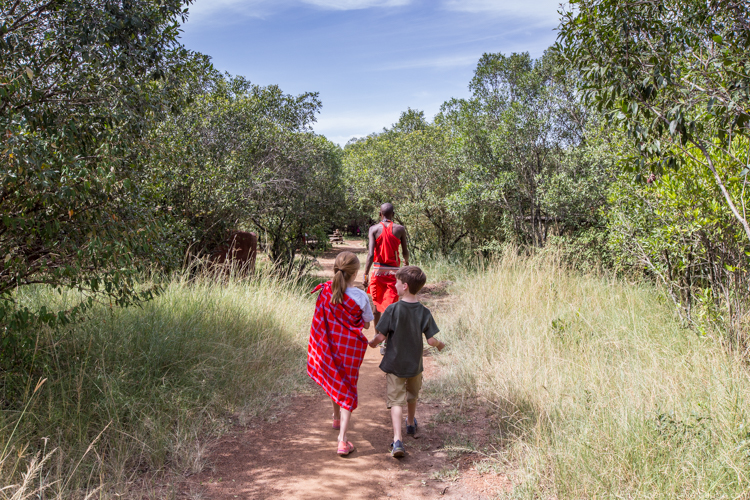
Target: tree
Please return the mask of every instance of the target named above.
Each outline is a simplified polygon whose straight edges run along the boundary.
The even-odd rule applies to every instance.
[[[605,189],[591,190],[589,198],[584,189],[562,191],[559,187],[572,182],[571,176],[601,180],[606,177],[598,174],[581,176],[582,171],[602,170],[594,158],[577,164],[571,161],[577,149],[585,144],[588,134],[597,135],[590,114],[581,105],[571,76],[561,73],[558,58],[550,52],[537,60],[532,60],[528,53],[506,55],[500,54],[483,54],[469,87],[473,92],[470,100],[453,100],[445,103],[438,118],[460,136],[472,167],[467,173],[466,192],[477,198],[484,209],[485,240],[513,239],[523,244],[540,246],[545,243],[550,228],[575,230],[594,222],[589,209],[603,201]]]
[[[137,179],[144,166],[140,147],[145,134],[157,117],[176,103],[174,91],[179,69],[190,56],[176,41],[179,21],[185,14],[180,0],[133,0],[126,2],[107,0],[17,0],[0,2],[0,242],[0,364],[1,370],[25,359],[29,338],[18,333],[32,324],[64,322],[98,296],[116,305],[127,305],[150,296],[149,289],[138,289],[133,281],[142,258],[150,255],[163,233],[160,218],[145,201]],[[19,308],[14,291],[35,283],[88,291],[88,300],[66,311]]]
[[[734,195],[727,186],[727,177],[747,176],[750,160],[740,138],[750,136],[750,61],[747,56],[750,45],[750,4],[742,0],[571,0],[571,9],[563,13],[557,50],[580,73],[585,101],[605,112],[610,121],[628,132],[641,157],[640,161],[630,161],[631,168],[639,172],[650,169],[655,174],[678,168],[682,159],[697,162],[711,173],[727,206],[750,240],[750,230],[744,208],[744,194]],[[722,173],[716,164],[716,157],[728,158],[731,166]]]
[[[721,194],[711,172],[700,163],[688,158],[681,162],[680,172],[669,171],[644,183],[623,177],[611,187],[611,209],[608,215],[611,239],[621,264],[626,268],[644,269],[646,273],[664,285],[686,320],[692,324],[702,326],[698,320],[721,321],[721,326],[744,336],[743,317],[748,295],[748,262],[746,255],[750,248],[742,228],[736,221],[728,206],[722,202]],[[732,159],[726,156],[718,156],[712,159],[720,175],[728,177]],[[726,184],[731,196],[739,197],[745,187],[742,179],[734,179]]]
[[[283,132],[275,135],[268,147],[274,153],[267,158],[258,184],[248,192],[246,199],[250,219],[255,227],[270,238],[268,252],[278,271],[289,276],[294,270],[300,275],[310,263],[310,250],[306,243],[308,237],[327,243],[326,231],[342,222],[341,215],[346,207],[342,182],[342,149],[323,137],[308,133],[297,133]],[[296,260],[300,253],[303,258]]]
[[[308,131],[321,105],[316,93],[307,93],[296,96],[285,94],[276,86],[261,87],[241,78],[213,74],[197,92],[192,103],[181,112],[170,117],[152,134],[153,185],[164,205],[169,206],[179,228],[183,251],[189,247],[194,254],[210,252],[226,238],[227,229],[250,228],[258,229],[270,239],[268,251],[278,270],[289,274],[299,251],[305,250],[305,233],[325,240],[325,230],[335,221],[343,203],[340,179],[341,162],[339,148]]]
[[[350,197],[351,203],[370,213],[383,202],[392,202],[396,207],[396,219],[407,227],[411,243],[416,249],[428,252],[435,251],[445,255],[450,253],[470,234],[472,206],[466,204],[467,199],[459,196],[462,176],[466,166],[458,142],[447,128],[427,123],[422,112],[409,110],[401,114],[401,119],[390,129],[357,142],[348,144],[345,150],[346,185],[351,188]]]

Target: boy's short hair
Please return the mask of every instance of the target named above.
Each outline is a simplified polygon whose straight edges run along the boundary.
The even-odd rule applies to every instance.
[[[406,266],[396,271],[395,277],[403,283],[407,284],[410,293],[416,295],[422,288],[426,282],[427,278],[426,274],[417,266]]]

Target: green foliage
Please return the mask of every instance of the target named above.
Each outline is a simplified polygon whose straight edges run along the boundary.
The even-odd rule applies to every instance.
[[[509,242],[540,247],[550,236],[573,237],[582,232],[605,231],[602,212],[607,202],[607,190],[615,175],[615,152],[621,138],[602,127],[602,120],[583,106],[576,91],[574,75],[567,75],[556,54],[548,53],[538,60],[532,60],[528,53],[516,54],[483,54],[470,85],[473,98],[449,100],[431,124],[420,111],[407,110],[392,128],[348,144],[344,152],[350,203],[362,213],[371,214],[374,207],[385,201],[392,201],[397,207],[396,217],[405,224],[416,251],[445,255],[466,250],[492,252]]]
[[[461,194],[461,180],[468,167],[460,147],[460,139],[454,136],[444,127],[426,122],[421,113],[410,110],[402,114],[401,120],[390,129],[347,146],[345,153],[345,183],[349,188],[351,201],[365,213],[371,213],[374,208],[385,202],[392,202],[396,208],[396,220],[406,226],[412,246],[418,251],[448,254],[469,234],[475,209]]]
[[[141,264],[159,255],[166,228],[145,197],[143,186],[133,181],[145,171],[141,155],[144,135],[156,118],[175,104],[175,74],[190,56],[177,44],[178,18],[185,17],[181,1],[136,0],[124,3],[106,0],[52,1],[23,0],[0,3],[0,242],[0,373],[18,370],[31,360],[34,340],[29,328],[66,323],[99,297],[112,305],[128,305],[150,297],[152,290],[136,286],[135,277]],[[70,287],[90,293],[80,302],[61,310],[43,304],[35,308],[17,306],[15,291],[40,282],[61,288]]]
[[[727,177],[739,176],[749,166],[747,152],[735,149],[737,136],[750,136],[750,66],[747,55],[750,45],[750,5],[747,1],[725,0],[672,0],[660,2],[609,0],[572,0],[572,9],[563,13],[558,50],[581,75],[584,99],[628,133],[641,157],[627,163],[635,171],[646,169],[658,174],[676,169],[682,160],[691,159],[710,171],[719,188],[719,193],[750,239],[750,226],[725,184]],[[713,162],[717,155],[729,159],[731,166],[723,176]]]
[[[706,323],[716,322],[730,327],[730,331],[740,334],[744,328],[743,315],[748,298],[748,257],[750,249],[742,228],[727,205],[721,202],[721,193],[711,173],[700,163],[689,157],[681,161],[682,166],[678,172],[669,172],[646,183],[622,179],[612,187],[609,221],[613,244],[622,266],[635,266],[643,268],[665,285],[687,319],[704,329]],[[730,194],[736,199],[744,200],[745,178],[732,177],[732,158],[724,156],[714,158],[714,163],[720,175],[728,179],[726,186]],[[747,141],[737,141],[736,150],[747,150]]]
[[[567,234],[601,224],[598,211],[604,203],[606,188],[612,177],[608,137],[601,133],[599,120],[581,104],[576,93],[574,76],[565,72],[555,54],[547,53],[539,60],[532,60],[527,53],[506,55],[486,53],[480,60],[470,86],[474,96],[469,100],[453,100],[445,103],[438,120],[447,124],[463,138],[464,150],[472,166],[468,191],[483,208],[483,226],[479,240],[501,242],[510,241],[537,246],[543,245],[550,234]]]
[[[304,234],[317,234],[323,241],[327,229],[343,206],[343,193],[339,182],[341,163],[339,148],[324,139],[307,132],[321,104],[314,92],[295,96],[284,94],[277,86],[259,87],[242,78],[208,74],[203,85],[196,88],[192,103],[180,113],[167,119],[151,134],[154,176],[158,179],[151,185],[169,208],[180,230],[183,249],[190,247],[193,253],[210,252],[225,239],[227,230],[242,227],[258,229],[270,240],[268,250],[273,261],[287,273],[294,264],[296,252],[305,251]]]
[[[269,256],[283,274],[289,275],[295,270],[298,275],[304,272],[310,262],[310,250],[305,242],[310,238],[316,239],[321,250],[327,242],[327,231],[333,226],[341,223],[345,200],[342,182],[342,152],[340,148],[323,137],[310,134],[298,134],[287,137],[283,145],[282,154],[272,162],[265,178],[248,201],[251,213],[250,219],[270,240],[268,248]],[[299,253],[303,258],[294,261]]]

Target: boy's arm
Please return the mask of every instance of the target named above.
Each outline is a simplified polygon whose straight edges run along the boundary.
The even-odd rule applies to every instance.
[[[376,332],[376,334],[374,338],[369,342],[369,346],[372,348],[378,347],[376,346],[385,340],[386,340],[386,336],[380,332]]]
[[[441,341],[435,338],[436,337],[432,337],[426,340],[429,345],[438,349],[438,351],[442,351],[445,346],[445,344]]]
[[[370,321],[367,321],[363,323],[363,329],[369,329],[370,325]]]

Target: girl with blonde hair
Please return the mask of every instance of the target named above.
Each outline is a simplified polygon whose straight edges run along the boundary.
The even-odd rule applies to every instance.
[[[347,250],[337,255],[334,265],[334,276],[332,280],[318,286],[313,292],[320,290],[312,323],[308,346],[307,374],[323,388],[332,401],[333,407],[333,428],[339,430],[337,453],[343,457],[355,449],[351,442],[347,441],[347,433],[352,412],[358,405],[357,386],[359,370],[369,342],[362,332],[363,328],[367,329],[374,318],[367,295],[364,291],[353,286],[360,266],[359,260],[355,254]]]

